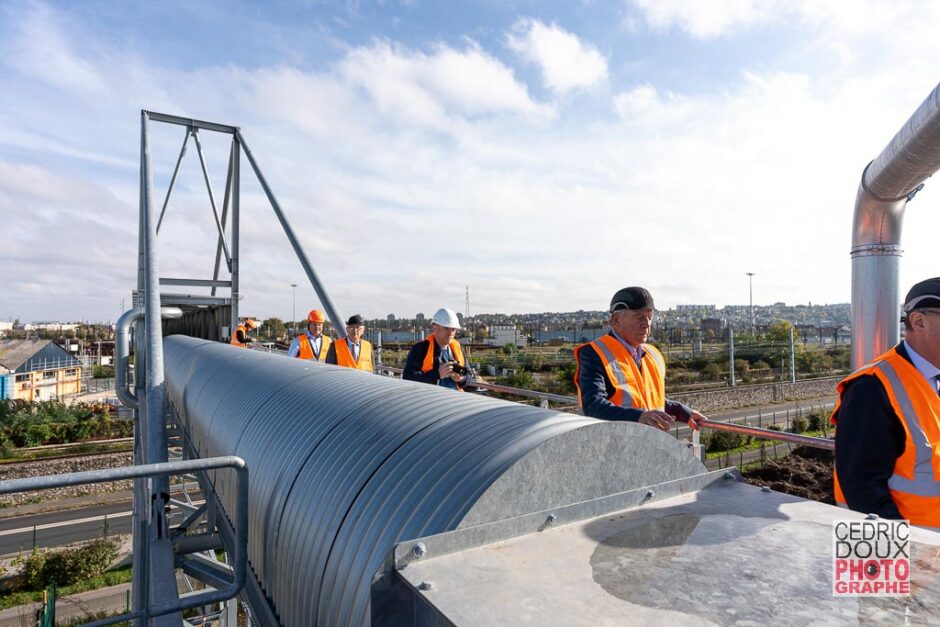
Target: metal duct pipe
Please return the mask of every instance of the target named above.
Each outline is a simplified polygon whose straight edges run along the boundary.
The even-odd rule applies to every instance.
[[[184,430],[188,446],[200,457],[238,454],[250,468],[248,562],[265,606],[286,626],[367,624],[373,616],[381,616],[385,596],[374,597],[376,587],[392,578],[388,557],[396,542],[529,514],[708,472],[685,445],[666,433],[638,424],[601,421],[303,360],[290,359],[184,336],[170,336],[163,341],[167,397]],[[235,484],[225,473],[209,472],[210,490],[228,515],[235,509]]]
[[[877,158],[865,168],[858,190],[853,223],[852,258],[852,335],[851,368],[858,368],[896,343],[899,336],[899,301],[898,266],[901,253],[900,242],[903,213],[907,203],[922,187],[924,181],[940,168],[940,86],[938,84]]]
[[[138,409],[138,400],[137,395],[128,389],[128,374],[130,343],[130,327],[144,318],[144,311],[141,307],[127,311],[120,316],[115,326],[115,391],[119,399],[127,406],[133,409]],[[161,316],[165,319],[180,319],[183,314],[182,309],[175,307],[161,307]]]

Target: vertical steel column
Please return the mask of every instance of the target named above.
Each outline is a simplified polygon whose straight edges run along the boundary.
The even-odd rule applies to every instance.
[[[231,312],[230,335],[233,334],[239,322],[239,304],[240,292],[239,269],[240,245],[240,165],[241,143],[240,135],[236,132],[233,136],[232,145],[231,168],[231,180],[232,190],[231,194],[232,218],[231,289]]]
[[[336,309],[308,259],[294,232],[269,186],[243,137],[238,129],[236,129],[236,137],[240,143],[250,164],[289,240],[306,274],[317,294],[321,303],[329,316],[336,332],[341,336],[344,332],[345,322]]]
[[[138,397],[141,414],[142,451],[145,463],[167,462],[167,450],[164,413],[164,377],[161,308],[156,250],[156,223],[152,201],[152,176],[147,111],[141,111],[141,124],[142,160],[143,164],[141,205],[144,251],[144,321],[145,335],[138,336],[138,346],[146,345],[146,366],[143,378],[138,371],[135,376],[144,379],[143,396]],[[145,494],[149,508],[146,522],[142,521],[140,527],[147,531],[142,543],[146,557],[145,610],[153,603],[159,605],[178,598],[172,548],[169,537],[165,513],[169,492],[168,477],[152,478],[148,483],[149,490]],[[180,625],[180,615],[176,614],[150,619],[153,625]]]
[[[234,138],[230,150],[230,156],[227,170],[221,220],[223,235],[225,231],[227,221],[231,195],[232,181],[232,173],[234,154],[236,148]],[[214,265],[213,280],[218,280],[220,269],[220,263],[221,259],[223,238],[219,237]],[[215,297],[217,288],[215,285],[211,290],[211,295]]]

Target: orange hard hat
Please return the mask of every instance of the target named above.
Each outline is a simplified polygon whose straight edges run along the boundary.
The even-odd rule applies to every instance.
[[[326,320],[324,313],[317,309],[315,309],[310,311],[307,317],[307,323],[324,323]]]
[[[245,320],[244,324],[249,330],[257,327],[257,322],[253,319],[250,318]]]

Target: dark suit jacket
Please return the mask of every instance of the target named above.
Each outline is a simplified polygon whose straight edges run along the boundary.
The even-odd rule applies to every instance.
[[[876,514],[883,518],[898,519],[902,517],[890,494],[887,483],[893,472],[897,459],[905,450],[905,434],[900,417],[895,414],[881,381],[873,375],[864,375],[849,383],[842,395],[842,400],[837,416],[835,465],[841,487],[849,508],[856,511]],[[902,342],[893,349],[904,359],[911,361]]]

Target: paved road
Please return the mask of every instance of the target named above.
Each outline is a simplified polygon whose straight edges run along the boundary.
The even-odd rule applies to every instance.
[[[33,547],[34,529],[36,545],[41,548],[60,546],[76,542],[102,537],[106,520],[109,534],[125,534],[131,532],[131,502],[124,500],[111,503],[94,505],[90,507],[13,517],[0,520],[0,556],[16,554],[21,551],[28,551]],[[202,497],[193,494],[194,499]]]
[[[109,534],[129,533],[131,520],[130,511],[131,505],[129,501],[94,506],[86,508],[15,517],[0,520],[0,555],[7,555],[30,550],[33,545],[34,526],[36,545],[42,548],[62,545],[103,536],[106,516]]]

